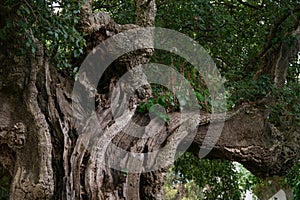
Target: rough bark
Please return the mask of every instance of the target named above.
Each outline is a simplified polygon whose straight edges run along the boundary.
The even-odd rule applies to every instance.
[[[135,112],[138,102],[152,94],[145,81],[144,88],[137,92],[126,112],[121,114],[117,119],[113,118],[110,102],[115,101],[124,102],[127,96],[118,96],[119,99],[111,99],[112,88],[120,92],[127,90],[114,82],[126,72],[131,69],[133,81],[144,80],[137,67],[147,62],[152,52],[148,50],[125,55],[121,58],[106,72],[104,81],[108,84],[99,86],[98,91],[90,90],[91,86],[88,81],[81,80],[82,90],[92,93],[91,97],[86,97],[87,101],[94,101],[97,96],[97,116],[91,116],[80,107],[75,108],[78,112],[73,113],[72,104],[81,98],[71,97],[74,81],[61,76],[43,53],[43,46],[39,45],[37,51],[33,54],[29,53],[25,56],[15,56],[14,51],[15,46],[1,42],[7,48],[1,48],[0,53],[0,105],[0,133],[1,165],[7,169],[12,177],[10,199],[110,199],[114,200],[123,199],[163,199],[163,185],[165,168],[143,173],[130,173],[109,168],[103,160],[107,157],[114,155],[111,145],[136,153],[151,152],[162,147],[181,136],[185,129],[189,128],[187,124],[183,124],[179,113],[170,113],[170,121],[164,128],[156,127],[155,123],[149,126],[156,131],[152,138],[139,138],[126,134],[131,131],[132,124],[128,124],[128,120],[131,116],[137,124],[144,125],[149,124],[149,116]],[[268,111],[261,104],[247,104],[234,111],[229,112],[226,118],[221,137],[208,157],[239,161],[255,174],[262,176],[268,176],[276,174],[284,174],[298,156],[299,144],[299,130],[289,133],[281,132],[268,122]],[[96,14],[92,13],[89,0],[82,10],[82,22],[79,28],[88,33],[86,55],[98,44],[109,37],[125,30],[138,27],[136,25],[118,25],[107,15],[100,12]],[[185,117],[198,124],[198,131],[189,150],[197,156],[209,125],[217,129],[221,119],[208,113],[204,113],[196,120],[192,113]],[[139,7],[148,7],[137,11],[138,15],[137,23],[142,26],[154,26],[155,5],[154,1],[137,1]],[[141,158],[151,166],[158,162],[172,163],[176,146],[171,147],[171,154],[159,154],[154,158]],[[128,166],[133,163],[125,157],[120,161],[120,165]],[[77,123],[81,119],[85,119],[83,123]],[[102,140],[105,134],[106,140]],[[178,142],[184,142],[187,138]]]

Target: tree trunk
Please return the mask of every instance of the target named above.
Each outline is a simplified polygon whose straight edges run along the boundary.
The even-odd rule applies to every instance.
[[[14,54],[15,46],[9,41],[5,42],[1,41],[0,60],[2,64],[0,72],[0,134],[1,164],[12,176],[11,184],[10,199],[109,199],[113,200],[124,199],[134,200],[141,199],[163,199],[163,184],[167,165],[162,168],[155,168],[158,162],[172,163],[178,143],[171,143],[190,127],[180,119],[180,113],[170,113],[170,121],[161,128],[149,121],[149,115],[136,112],[138,103],[151,95],[150,87],[139,67],[142,63],[147,63],[153,51],[149,49],[124,55],[112,64],[111,68],[105,72],[102,81],[107,84],[96,87],[87,79],[81,76],[78,83],[61,75],[50,62],[50,58],[44,55],[44,47],[35,40],[38,47],[36,53],[29,53],[25,56],[18,56]],[[233,160],[241,162],[254,173],[260,176],[267,176],[284,174],[290,168],[294,159],[298,158],[299,142],[299,129],[287,134],[281,132],[274,126],[268,122],[268,111],[260,103],[244,105],[227,114],[221,136],[213,149],[207,157]],[[117,25],[105,14],[100,12],[96,14],[92,13],[89,2],[83,8],[80,28],[88,33],[86,55],[98,44],[111,36],[126,30],[138,27],[137,25]],[[211,147],[202,145],[209,126],[216,130],[223,119],[204,113],[196,120],[192,111],[187,117],[198,124],[197,133],[189,150],[198,156],[200,150]],[[128,100],[126,95],[113,95],[113,93],[124,94],[127,88],[115,83],[127,71],[132,79],[133,83],[144,80],[143,87],[135,92],[127,108],[120,108],[116,112],[110,103],[114,102],[123,103]],[[136,1],[139,8],[137,14],[142,17],[137,19],[138,25],[144,26],[154,25],[155,13],[155,1],[142,1]],[[133,123],[128,123],[131,118],[138,125],[149,125],[151,138],[140,138],[129,134],[132,130]],[[157,157],[137,157],[143,153],[152,152],[168,144],[174,144],[169,154],[157,154]],[[78,106],[80,101],[95,102],[96,111]],[[136,158],[129,157],[113,149],[114,145],[120,149],[136,153]],[[74,83],[78,85],[87,96],[72,93]],[[148,170],[137,164],[146,162],[148,166],[154,166],[154,170]],[[117,164],[121,170],[109,167]],[[187,142],[190,138],[185,138],[178,142]],[[126,167],[131,167],[136,170],[127,170]],[[137,159],[143,160],[137,163]],[[152,41],[142,41],[148,43]]]

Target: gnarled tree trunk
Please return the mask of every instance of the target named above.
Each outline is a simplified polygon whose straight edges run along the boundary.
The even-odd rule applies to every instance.
[[[151,152],[160,148],[189,128],[180,119],[180,113],[170,113],[170,122],[162,129],[149,122],[149,116],[135,112],[138,103],[151,95],[151,90],[143,74],[138,67],[148,61],[153,49],[126,54],[111,65],[112,69],[107,70],[102,78],[107,85],[96,88],[87,80],[80,76],[80,86],[85,93],[92,95],[83,97],[72,95],[74,81],[60,75],[44,53],[44,47],[36,40],[38,47],[37,51],[26,56],[15,56],[14,51],[15,47],[9,41],[1,42],[0,59],[1,64],[0,79],[0,154],[2,166],[7,169],[12,177],[10,199],[133,199],[163,199],[163,185],[166,168],[158,169],[149,172],[141,169],[135,173],[117,170],[109,167],[108,163],[104,162],[107,157],[112,161],[117,154],[111,148],[113,144],[122,149],[137,153]],[[254,104],[247,104],[227,113],[222,134],[214,148],[207,157],[239,161],[255,174],[262,176],[268,176],[276,174],[284,174],[298,156],[299,144],[299,129],[287,134],[280,131],[268,121],[268,111],[260,103]],[[88,33],[86,55],[98,44],[110,37],[123,31],[141,26],[149,26],[154,25],[156,7],[154,1],[137,0],[137,25],[118,25],[107,15],[103,13],[92,13],[90,1],[86,2],[82,9],[82,20],[79,28]],[[120,93],[128,88],[116,84],[116,80],[127,72],[131,73],[132,82],[143,80],[143,87],[134,93],[126,110],[115,118],[111,102],[118,102],[122,103],[126,100],[127,96],[119,96],[112,100],[113,89]],[[221,120],[216,116],[212,116],[208,113],[203,113],[196,122],[198,128],[197,133],[189,150],[197,155],[205,137],[209,126],[218,128]],[[131,124],[127,124],[131,116],[136,124],[144,125],[149,123],[154,136],[149,138],[139,138],[127,134],[131,129]],[[280,53],[275,54],[276,60],[274,74],[275,83],[279,88],[282,84],[282,78],[277,70],[284,70],[287,66],[286,62],[290,55]],[[91,115],[82,107],[72,107],[76,102],[81,100],[90,101],[96,101],[96,115]],[[143,157],[143,161],[153,165],[158,161],[172,162],[174,155],[165,158],[158,154],[156,159]],[[128,166],[137,164],[125,157],[117,161],[122,165]],[[288,48],[283,42],[280,49]],[[284,51],[293,54],[295,49]],[[299,39],[299,31],[294,33]],[[194,118],[192,111],[189,118]],[[141,41],[147,43],[152,41]]]

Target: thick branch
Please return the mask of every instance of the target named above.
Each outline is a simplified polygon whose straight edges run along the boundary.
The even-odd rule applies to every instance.
[[[300,11],[300,7],[297,7],[290,11],[286,12],[280,17],[275,21],[273,26],[272,29],[271,29],[266,42],[262,51],[259,55],[258,57],[261,57],[272,47],[274,38],[276,37],[276,35],[279,31],[280,26],[292,15]],[[294,27],[297,28],[297,27],[298,26]]]
[[[291,61],[297,57],[297,54],[299,50],[300,44],[300,37],[299,26],[297,29],[290,34],[286,36],[284,40],[277,46],[276,46],[269,50],[267,52],[261,59],[261,69],[256,73],[255,78],[256,78],[261,75],[265,74],[269,74],[276,88],[281,88],[284,86],[286,79],[286,73],[288,68]]]
[[[136,20],[136,24],[143,27],[149,26],[153,26],[155,25],[156,7],[155,0],[136,0],[136,11],[137,15]]]
[[[218,158],[231,160],[240,162],[253,173],[261,177],[285,174],[292,165],[295,160],[299,158],[298,152],[300,147],[299,143],[300,135],[299,130],[289,133],[280,132],[277,128],[267,121],[268,111],[252,105],[246,105],[227,116],[221,136],[211,152],[208,156],[210,158]],[[216,126],[219,122],[217,121],[199,126],[198,133],[190,150],[197,155],[198,151],[202,144],[203,140],[206,135],[209,126]]]
[[[293,32],[292,37],[294,38],[290,38],[282,43],[279,56],[275,66],[274,77],[275,88],[282,88],[284,85],[286,80],[286,76],[287,70],[289,66],[290,61],[296,57],[299,51],[300,43],[300,28],[299,26],[297,30]]]

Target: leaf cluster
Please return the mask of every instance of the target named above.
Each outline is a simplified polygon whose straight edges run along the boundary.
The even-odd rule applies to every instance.
[[[270,76],[265,75],[264,76],[260,76],[257,80],[253,79],[252,78],[237,82],[230,83],[226,84],[230,94],[229,101],[233,103],[232,106],[242,104],[240,103],[247,102],[254,102],[263,98],[270,94],[273,90],[274,90],[273,85],[269,77]]]
[[[300,172],[299,174],[300,168],[300,160],[298,160],[288,174],[286,178],[286,182],[289,183],[293,190],[294,199],[300,199]]]
[[[133,0],[112,0],[106,1],[97,0],[93,1],[93,8],[94,12],[104,11],[105,12],[109,13],[117,23],[122,24],[134,24],[136,15],[135,12],[135,1]]]
[[[4,5],[8,10],[16,10],[8,14],[4,27],[0,30],[0,40],[15,41],[19,47],[17,54],[22,55],[26,55],[27,52],[35,53],[40,44],[45,47],[45,52],[49,57],[54,58],[53,60],[59,69],[63,69],[71,67],[71,59],[79,57],[83,53],[83,49],[85,45],[85,41],[83,37],[83,34],[77,31],[76,26],[78,24],[81,2],[74,0],[63,1],[53,0],[47,1],[39,0],[35,1],[31,0],[23,0],[19,1],[7,0]]]
[[[0,165],[0,200],[8,200],[9,198],[10,185],[11,181],[11,176],[8,175],[8,171],[4,169],[4,167]]]
[[[184,153],[175,163],[168,175],[173,178],[168,182],[169,186],[174,186],[177,184],[182,184],[186,185],[190,187],[194,187],[194,192],[198,191],[196,196],[200,199],[240,199],[242,196],[244,191],[242,187],[240,189],[238,179],[240,178],[233,163],[228,161],[213,160],[199,159],[193,155],[189,153]]]
[[[289,84],[289,86],[285,86],[282,90],[276,90],[274,91],[274,95],[276,100],[271,107],[271,112],[269,116],[269,120],[273,123],[281,130],[285,132],[296,130],[300,127],[300,90],[299,83],[291,83],[293,84]]]

